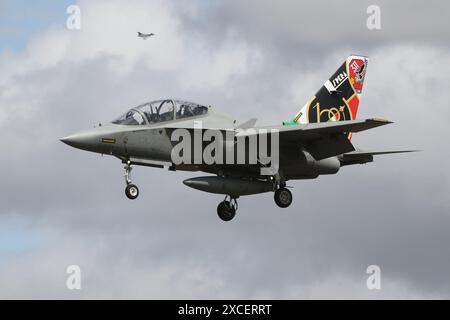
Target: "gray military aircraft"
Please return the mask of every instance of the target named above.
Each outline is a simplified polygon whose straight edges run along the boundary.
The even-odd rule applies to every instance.
[[[67,136],[59,140],[73,147],[93,152],[115,156],[125,164],[126,196],[130,199],[137,199],[140,190],[131,180],[132,165],[137,165],[176,170],[205,172],[212,175],[191,178],[183,181],[185,185],[202,191],[225,195],[225,199],[218,204],[217,213],[224,222],[234,218],[237,208],[237,199],[242,196],[274,191],[275,204],[284,209],[292,203],[292,194],[286,186],[287,180],[314,179],[321,175],[337,174],[341,167],[372,162],[375,155],[410,152],[414,150],[392,151],[364,151],[355,148],[351,142],[351,134],[391,123],[381,119],[355,120],[368,62],[367,56],[351,55],[292,119],[277,126],[255,126],[256,118],[238,124],[231,116],[216,112],[213,108],[195,103],[170,99],[164,99],[143,104],[129,110],[125,114],[108,124],[99,126],[91,130]],[[263,160],[260,152],[266,143],[266,154],[278,156]],[[202,157],[209,151],[214,160]],[[223,153],[227,159],[223,162]],[[197,138],[201,141],[196,144]]]
[[[150,33],[146,34],[144,33],[138,32],[138,37],[142,38],[143,40],[147,40],[146,39],[155,35],[154,33]]]

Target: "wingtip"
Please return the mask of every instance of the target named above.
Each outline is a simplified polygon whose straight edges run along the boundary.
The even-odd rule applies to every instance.
[[[425,150],[406,150],[405,152],[409,153],[412,152],[422,152]]]
[[[368,121],[377,122],[377,123],[390,124],[394,123],[395,122],[386,119],[380,118],[372,118],[368,119]]]
[[[404,153],[422,152],[424,150],[396,150],[389,153],[395,154]]]

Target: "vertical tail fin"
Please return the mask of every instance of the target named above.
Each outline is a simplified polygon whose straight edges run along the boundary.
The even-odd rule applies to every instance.
[[[339,68],[324,84],[319,90],[305,105],[295,116],[292,121],[283,124],[301,124],[334,121],[354,120],[357,114],[360,97],[366,72],[368,63],[368,58],[363,56],[351,55],[346,60]]]

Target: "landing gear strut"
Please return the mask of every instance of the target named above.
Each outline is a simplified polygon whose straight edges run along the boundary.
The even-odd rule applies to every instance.
[[[131,182],[131,171],[132,169],[131,164],[128,160],[124,168],[125,170],[124,178],[125,177],[126,184],[125,193],[128,198],[132,200],[136,199],[139,195],[139,191],[138,187]]]
[[[232,198],[231,196],[226,196],[224,200],[220,202],[217,208],[217,212],[220,219],[224,221],[229,221],[233,219],[235,215],[238,208],[238,206],[236,198]]]

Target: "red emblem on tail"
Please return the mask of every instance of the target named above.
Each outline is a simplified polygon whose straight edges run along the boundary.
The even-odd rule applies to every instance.
[[[349,76],[350,82],[352,86],[357,93],[360,93],[363,87],[363,84],[365,76],[367,65],[367,60],[365,59],[352,59],[350,62],[348,67],[349,71]]]

